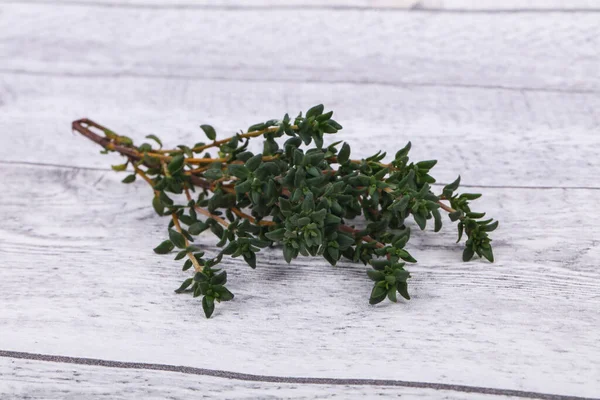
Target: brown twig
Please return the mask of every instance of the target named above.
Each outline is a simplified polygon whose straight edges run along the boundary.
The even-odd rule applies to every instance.
[[[382,248],[386,246],[382,243],[376,240],[367,235],[365,236],[360,237],[363,241],[368,242],[375,242],[377,248]],[[345,232],[351,233],[355,235],[360,231],[346,225],[341,225],[340,224],[339,229]]]
[[[247,138],[256,137],[262,135],[266,133],[277,132],[279,129],[279,127],[273,127],[257,131],[249,132],[241,134],[220,140],[216,141],[206,145],[195,147],[191,150],[197,153],[209,148],[219,146],[229,142],[237,136],[239,138]],[[180,149],[174,149],[170,150],[159,150],[158,152],[162,153],[175,154],[180,153],[183,151]],[[299,126],[293,125],[291,129],[297,130]]]
[[[187,252],[186,254],[191,261],[194,266],[195,271],[200,273],[203,269],[199,262],[195,256],[192,252]],[[184,238],[186,247],[190,246],[189,245],[189,242],[187,238],[182,234],[182,229],[178,218],[176,214],[176,213],[171,214],[175,226],[177,230]]]
[[[196,205],[195,204],[194,208],[196,211],[208,217],[213,219],[224,226],[227,227],[229,226],[229,223],[223,219],[218,216],[211,214],[209,211],[202,208]],[[185,190],[185,194],[189,202],[192,198],[188,188],[186,186]]]
[[[144,171],[139,168],[133,161],[132,164],[135,172],[140,176],[153,188],[154,186],[154,182],[146,175]],[[155,193],[157,192],[155,189]]]
[[[452,208],[446,205],[440,201],[438,201],[438,203],[442,209],[443,209],[449,213],[452,213],[457,211]]]
[[[273,221],[269,221],[263,220],[257,222],[255,218],[249,215],[244,213],[236,207],[232,207],[231,210],[233,213],[242,218],[244,218],[248,220],[252,223],[259,224],[257,225],[264,226],[272,226],[277,224]]]
[[[113,134],[118,138],[111,130],[87,118],[83,118],[72,123],[72,129],[80,133],[108,150],[112,150],[133,158],[137,160],[143,159],[143,154],[139,152],[136,148],[124,146],[114,142],[112,138],[99,136],[88,128],[92,127],[98,129],[106,134],[109,133]],[[226,162],[227,158],[191,158],[184,159],[186,164],[198,165],[209,164],[215,162]],[[169,161],[173,158],[162,153],[174,154],[183,152],[179,149],[177,150],[161,150],[146,152],[147,155],[158,159],[162,161]],[[217,146],[231,141],[234,137],[230,137],[207,145],[194,148],[193,151],[198,152],[210,147]],[[274,132],[279,128],[271,128],[263,130],[239,135],[239,137],[245,138],[254,137],[269,132]],[[278,157],[277,156],[265,156],[262,160],[269,161]],[[298,129],[294,125],[293,129]]]

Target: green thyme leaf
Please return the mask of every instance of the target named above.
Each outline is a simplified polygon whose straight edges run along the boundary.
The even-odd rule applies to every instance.
[[[216,133],[215,129],[211,126],[209,125],[201,125],[200,128],[202,129],[209,140],[214,141],[216,138]]]
[[[193,278],[188,278],[183,282],[179,288],[174,291],[177,293],[183,293],[193,282]]]
[[[130,174],[121,181],[126,184],[134,182],[136,179],[136,175],[134,174]]]
[[[113,165],[110,167],[115,171],[125,171],[127,167],[128,164],[126,162],[125,164]]]
[[[152,134],[148,135],[147,134],[146,138],[153,140],[162,148],[162,146],[163,146],[161,141],[156,135]]]
[[[174,157],[173,158],[168,165],[168,171],[172,174],[174,174],[178,172],[183,168],[184,162],[185,159],[183,155],[178,155]]]
[[[346,163],[349,159],[350,153],[351,152],[350,147],[347,143],[344,143],[337,157],[338,160],[340,164]]]
[[[180,233],[174,230],[170,229],[169,232],[169,237],[175,246],[179,248],[184,249],[186,248],[186,240],[184,236]]]
[[[165,240],[155,248],[154,247],[154,252],[158,254],[166,254],[173,250],[174,246],[174,244],[169,240]]]

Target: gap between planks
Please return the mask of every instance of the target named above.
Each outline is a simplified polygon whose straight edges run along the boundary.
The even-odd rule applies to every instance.
[[[516,185],[487,185],[467,184],[461,183],[459,187],[472,188],[481,188],[504,189],[545,190],[553,190],[557,189],[570,190],[600,190],[600,187],[578,186],[538,186]],[[23,161],[10,161],[0,160],[0,164],[7,165],[17,165],[46,168],[44,167],[78,170],[84,170],[104,172],[115,172],[111,169],[107,168],[100,168],[60,164]],[[437,182],[432,184],[432,186],[444,186],[449,183],[443,182]]]
[[[138,2],[128,3],[112,1],[88,1],[66,0],[55,1],[41,0],[3,0],[0,4],[32,4],[46,6],[64,6],[139,9],[174,10],[233,10],[237,11],[252,10],[287,10],[291,11],[314,10],[357,11],[382,12],[423,13],[483,14],[552,13],[595,13],[600,12],[600,8],[594,7],[577,6],[569,8],[559,7],[518,7],[513,6],[504,8],[469,8],[462,6],[454,7],[432,6],[423,1],[404,2],[398,6],[385,3],[380,5],[374,4],[367,5],[353,4],[333,4],[326,2],[319,4],[298,2],[290,4],[282,4],[258,1],[254,4],[243,3],[235,4],[216,4],[184,2],[165,4],[146,2]]]
[[[164,79],[198,81],[233,82],[283,83],[310,84],[342,84],[362,86],[375,86],[399,88],[424,87],[437,88],[453,88],[469,90],[496,90],[518,92],[562,93],[571,94],[600,94],[600,90],[590,89],[554,88],[496,85],[467,84],[461,83],[417,82],[404,82],[337,79],[317,79],[303,78],[299,79],[263,78],[235,77],[231,78],[223,77],[210,77],[199,75],[187,74],[133,73],[125,71],[105,72],[96,73],[92,72],[60,71],[39,71],[20,69],[0,69],[0,73],[10,75],[69,78],[95,79],[102,78]]]
[[[555,400],[598,400],[593,398],[526,391],[444,383],[395,380],[383,379],[359,379],[300,377],[248,374],[230,371],[164,364],[129,362],[91,358],[65,356],[4,350],[0,350],[0,357],[82,365],[112,368],[149,370],[208,376],[227,379],[256,382],[325,385],[377,386],[417,388],[482,394],[517,397],[532,399]]]

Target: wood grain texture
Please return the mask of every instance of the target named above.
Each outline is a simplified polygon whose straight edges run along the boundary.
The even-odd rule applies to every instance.
[[[456,86],[497,88],[501,87],[515,90],[600,91],[600,71],[597,65],[597,51],[600,46],[600,26],[597,13],[550,13],[541,18],[535,13],[509,14],[478,14],[384,13],[366,10],[310,9],[293,11],[278,9],[167,9],[5,4],[0,15],[0,32],[6,32],[6,39],[0,43],[2,62],[0,71],[43,74],[56,73],[90,76],[170,76],[270,81],[302,81],[372,83],[387,85]]]
[[[593,199],[598,196],[600,82],[598,4],[590,1],[360,0],[227,1],[85,0],[46,1],[0,1],[0,349],[140,362],[152,362],[277,376],[388,379],[470,385],[591,397],[600,394],[600,271],[600,229]],[[410,267],[412,301],[373,307],[366,304],[370,289],[364,266],[345,263],[334,269],[318,259],[298,259],[291,265],[283,264],[279,248],[259,255],[259,266],[254,272],[237,259],[226,263],[235,300],[217,308],[215,319],[205,320],[199,301],[172,292],[187,276],[171,258],[157,256],[149,250],[165,238],[166,221],[156,217],[149,204],[150,193],[143,183],[120,185],[121,176],[105,169],[121,160],[116,156],[99,156],[97,147],[69,131],[70,121],[87,116],[137,140],[152,132],[171,144],[200,141],[199,123],[212,123],[221,137],[263,120],[298,112],[323,101],[345,128],[337,138],[350,142],[356,159],[386,147],[393,151],[412,140],[414,159],[438,158],[436,178],[447,183],[461,173],[464,183],[481,187],[468,190],[485,193],[477,206],[502,223],[494,236],[496,263],[460,262],[461,245],[454,244],[456,230],[449,222],[439,234],[415,230],[409,248],[420,263]],[[0,358],[0,398],[189,398],[198,396],[236,398],[367,398],[378,397],[474,399],[484,395],[415,389],[252,383],[155,371],[122,370]],[[213,239],[202,235],[197,242],[210,253],[216,252]],[[407,12],[390,7],[412,7],[426,12]]]
[[[540,186],[567,187],[578,186],[599,187],[594,171],[600,171],[600,143],[598,114],[594,111],[600,109],[600,97],[592,94],[521,92],[479,89],[390,87],[375,85],[240,82],[119,77],[95,79],[69,77],[0,75],[0,161],[23,161],[103,168],[119,162],[119,157],[100,156],[98,147],[77,134],[70,134],[70,121],[82,117],[89,117],[140,142],[149,133],[158,134],[167,144],[194,143],[203,139],[199,124],[211,123],[222,138],[254,123],[304,110],[320,102],[336,112],[335,117],[346,128],[339,134],[326,137],[326,141],[345,140],[353,146],[353,157],[365,157],[385,146],[392,154],[410,140],[413,144],[412,157],[417,160],[436,158],[440,162],[434,170],[439,182],[452,182],[460,173],[465,184],[479,185]]]
[[[585,396],[598,394],[600,345],[597,337],[600,278],[596,263],[600,255],[600,230],[582,206],[595,193],[587,190],[487,190],[480,206],[503,223],[494,236],[497,263],[474,262],[462,264],[453,226],[446,226],[440,234],[415,232],[410,250],[420,262],[411,268],[411,302],[368,307],[369,282],[362,265],[345,264],[333,269],[319,260],[299,259],[291,265],[282,264],[277,248],[260,255],[259,266],[254,272],[237,260],[226,261],[236,299],[216,310],[216,319],[204,320],[197,300],[171,292],[186,276],[169,257],[158,257],[148,250],[164,238],[164,221],[154,216],[148,205],[149,192],[143,184],[122,185],[113,172],[3,166],[0,172],[0,201],[4,217],[0,232],[0,304],[0,341],[5,349],[142,362],[158,362],[272,375],[382,378],[465,384]],[[211,253],[215,241],[202,237],[199,243]],[[23,209],[23,198],[39,206]],[[40,185],[22,185],[33,177]]]
[[[492,400],[511,400],[519,397],[461,393],[428,389],[398,388],[348,385],[304,385],[280,383],[247,382],[202,376],[197,376],[166,372],[137,370],[126,370],[35,361],[0,358],[0,397],[14,399],[61,399],[85,399],[89,398],[117,400],[122,399],[189,399],[201,396],[206,398],[249,399],[283,398],[296,400],[307,399],[325,399],[340,398],[357,400],[376,397],[424,400],[432,399],[461,400],[481,399]]]
[[[471,0],[287,0],[283,2],[279,0],[174,0],[167,3],[163,0],[1,0],[0,3],[35,3],[40,4],[49,3],[53,4],[88,5],[120,7],[159,7],[163,8],[198,7],[247,8],[251,7],[308,8],[316,7],[329,8],[345,8],[390,9],[418,11],[458,11],[462,12],[479,11],[558,11],[581,10],[598,10],[598,3],[594,0]]]

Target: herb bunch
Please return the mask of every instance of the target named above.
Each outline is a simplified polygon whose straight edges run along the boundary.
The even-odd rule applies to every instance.
[[[191,146],[181,145],[174,149],[163,149],[161,140],[156,135],[148,135],[149,142],[136,146],[130,138],[120,135],[88,119],[73,121],[73,129],[104,147],[103,153],[116,152],[127,158],[125,163],[111,166],[116,171],[132,171],[122,181],[128,184],[141,177],[153,190],[152,206],[157,214],[170,218],[167,230],[168,237],[153,250],[159,254],[175,253],[175,259],[183,262],[183,271],[192,270],[194,275],[185,280],[175,292],[202,296],[202,307],[207,318],[213,314],[215,303],[232,300],[234,296],[227,287],[227,271],[222,269],[224,256],[241,257],[252,268],[257,268],[257,252],[278,244],[287,263],[299,256],[321,256],[334,267],[341,258],[370,265],[366,275],[374,282],[369,301],[375,305],[386,298],[396,303],[398,294],[409,300],[407,282],[410,277],[405,264],[417,262],[406,248],[411,232],[411,218],[422,231],[430,222],[437,233],[442,227],[442,210],[458,225],[458,243],[466,235],[462,259],[467,262],[476,255],[492,262],[494,258],[488,233],[496,229],[499,222],[484,218],[485,214],[472,211],[470,202],[481,194],[457,193],[461,177],[444,187],[441,194],[435,194],[430,186],[436,181],[430,174],[436,160],[413,162],[409,160],[410,142],[396,153],[390,163],[383,163],[386,153],[379,152],[364,159],[352,159],[350,145],[338,141],[325,147],[324,135],[337,133],[342,127],[320,104],[292,119],[287,114],[280,120],[270,120],[250,126],[247,130],[217,141],[215,129],[207,124],[200,126],[208,140]],[[207,256],[195,242],[196,237],[206,231],[216,235],[221,251]],[[255,154],[247,149],[251,139],[262,139],[263,151]],[[359,224],[352,224],[360,216]]]

